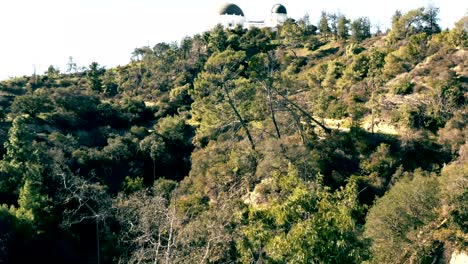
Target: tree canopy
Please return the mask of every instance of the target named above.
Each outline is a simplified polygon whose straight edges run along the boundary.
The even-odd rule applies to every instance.
[[[289,19],[277,28],[224,28],[219,25],[204,33],[184,38],[180,43],[160,43],[135,49],[129,64],[107,69],[96,62],[80,68],[71,57],[65,73],[52,66],[45,73],[13,78],[0,82],[0,263],[405,263],[439,263],[454,251],[467,249],[467,146],[466,139],[467,49],[466,16],[450,30],[442,30],[438,24],[438,7],[427,7],[394,14],[389,32],[374,32],[370,19],[362,16],[351,21],[346,15],[323,12],[313,25],[308,15],[298,20]]]

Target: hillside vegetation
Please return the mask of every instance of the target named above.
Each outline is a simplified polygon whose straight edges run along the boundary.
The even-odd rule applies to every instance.
[[[468,159],[466,98],[468,89],[468,17],[464,17],[450,30],[441,30],[437,23],[438,8],[420,8],[403,14],[396,11],[390,31],[371,34],[371,23],[366,17],[350,21],[344,16],[323,13],[317,26],[311,25],[306,17],[297,21],[290,20],[276,29],[227,29],[217,26],[208,32],[183,39],[179,44],[164,43],[135,49],[129,65],[106,69],[95,62],[82,70],[71,60],[64,73],[52,67],[44,74],[14,78],[0,82],[0,216],[0,263],[217,263],[448,263],[452,251],[466,251],[468,240]]]

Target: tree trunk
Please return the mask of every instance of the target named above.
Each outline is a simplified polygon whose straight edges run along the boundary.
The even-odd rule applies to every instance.
[[[96,240],[97,246],[96,244],[97,248],[97,264],[100,264],[100,247],[99,230],[99,222],[97,218],[96,219]]]
[[[155,165],[155,159],[151,160],[153,161],[153,183],[155,180],[155,174],[156,170]]]
[[[311,121],[315,123],[320,127],[328,134],[332,133],[330,129],[326,127],[303,109],[299,106],[290,100],[289,98],[278,91],[276,91],[279,95],[295,108],[301,112],[304,115]]]
[[[267,92],[269,103],[270,112],[272,121],[274,125],[278,139],[282,138],[281,137],[281,136],[276,120],[274,112],[272,99],[271,90],[271,85],[267,85],[264,83],[262,83],[264,87]]]
[[[236,116],[239,120],[241,124],[247,135],[249,141],[251,145],[252,150],[255,150],[255,145],[253,139],[247,126],[244,119],[242,117],[238,111],[232,99],[229,94],[229,92],[225,85],[222,85],[224,92],[228,100],[229,105],[230,105],[234,112]]]
[[[295,112],[293,110],[286,106],[285,108],[289,111],[295,122],[295,124],[299,132],[299,134],[301,138],[303,144],[307,143],[306,142],[303,132],[303,131],[301,127],[299,118]]]

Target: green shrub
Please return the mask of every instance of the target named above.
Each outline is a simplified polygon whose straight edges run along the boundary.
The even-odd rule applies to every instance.
[[[427,250],[426,246],[432,244],[428,238],[428,234],[424,232],[424,227],[428,225],[437,218],[437,213],[435,210],[439,205],[439,186],[437,178],[432,175],[427,175],[417,170],[413,175],[413,179],[405,178],[396,183],[383,197],[377,200],[367,215],[365,227],[365,236],[371,239],[373,243],[371,249],[373,263],[405,263],[411,259],[417,260],[425,257]]]
[[[394,95],[395,94],[400,95],[404,95],[411,94],[413,91],[414,86],[415,88],[415,83],[406,78],[405,79],[399,82],[392,87]]]

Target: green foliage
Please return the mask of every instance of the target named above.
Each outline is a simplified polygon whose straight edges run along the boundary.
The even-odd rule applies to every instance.
[[[438,141],[441,145],[448,149],[452,154],[457,154],[460,148],[465,142],[466,138],[468,138],[466,126],[466,121],[468,117],[466,113],[456,112],[452,118],[448,120],[444,127],[437,132],[439,136]]]
[[[322,11],[320,19],[318,28],[321,34],[325,35],[326,36],[330,34],[331,33],[331,29],[330,29],[328,21],[327,14],[325,11]]]
[[[468,231],[468,208],[467,204],[468,198],[468,167],[467,163],[468,159],[468,145],[465,143],[459,150],[459,158],[452,163],[444,167],[441,174],[440,180],[442,192],[442,196],[447,204],[448,210],[448,216],[450,220],[450,224],[447,231],[449,232],[448,239],[454,240],[455,244],[459,243],[459,247],[461,248],[467,245],[466,234]]]
[[[426,118],[424,114],[424,110],[421,105],[409,105],[403,104],[398,110],[393,113],[392,118],[392,122],[396,122],[404,127],[415,129],[422,128],[426,125]]]
[[[154,182],[153,188],[153,192],[156,194],[161,196],[169,200],[173,191],[177,188],[178,184],[176,181],[160,178]]]
[[[144,188],[143,182],[143,178],[139,177],[133,179],[128,176],[126,176],[122,185],[121,189],[124,193],[129,194],[139,191],[143,190]]]
[[[48,94],[44,91],[37,91],[32,94],[28,94],[21,96],[16,97],[13,102],[10,109],[13,115],[26,114],[30,115],[32,117],[37,117],[40,113],[47,112],[53,109],[52,103]]]
[[[398,50],[388,54],[385,59],[386,65],[385,63],[384,73],[389,77],[394,77],[399,74],[410,71],[417,63],[421,62],[426,55],[428,51],[428,35],[425,33],[418,34],[409,36],[409,42],[405,45],[400,47]]]
[[[402,179],[393,186],[382,198],[378,199],[370,210],[366,218],[365,231],[365,235],[372,240],[371,250],[373,263],[400,263],[412,258],[419,259],[425,255],[424,247],[427,242],[420,236],[427,237],[425,227],[437,218],[437,214],[436,210],[440,204],[440,189],[437,178],[433,175],[426,175],[422,172],[416,170],[413,175]]]
[[[335,86],[337,80],[342,76],[344,69],[345,68],[343,64],[338,61],[331,61],[328,63],[326,75],[322,83],[322,84],[327,87],[332,88]]]
[[[224,29],[221,25],[217,25],[210,34],[209,39],[209,47],[215,52],[220,52],[224,51],[227,47],[227,38],[226,33]]]
[[[302,180],[294,166],[290,165],[287,174],[274,173],[271,179],[263,181],[251,194],[249,210],[246,216],[248,225],[243,226],[241,238],[238,242],[242,262],[266,261],[276,263],[344,263],[358,263],[367,258],[364,243],[359,238],[359,229],[352,216],[361,209],[356,202],[357,195],[355,183],[351,182],[344,188],[330,194],[328,187],[323,186],[319,176],[314,183],[306,182]]]
[[[361,17],[352,21],[351,26],[350,25],[351,31],[352,39],[359,42],[371,37],[371,33],[370,28],[371,30],[371,25],[370,21],[368,17]]]
[[[204,137],[211,137],[226,129],[232,129],[241,126],[246,133],[253,148],[254,144],[247,126],[249,105],[253,102],[253,97],[255,94],[254,86],[246,79],[239,76],[244,69],[243,60],[244,62],[246,54],[242,51],[237,52],[229,49],[221,53],[214,54],[205,64],[205,71],[199,75],[195,82],[195,86],[192,94],[194,101],[192,108],[192,113],[191,124],[196,126],[198,135]]]
[[[305,36],[304,32],[301,28],[296,22],[291,20],[288,20],[282,25],[280,33],[280,37],[284,39],[285,44],[294,48],[297,48],[302,46],[304,42]]]
[[[155,160],[159,158],[162,158],[165,153],[165,145],[164,141],[160,136],[153,134],[151,134],[143,139],[140,143],[140,150],[146,153],[148,153],[152,160]]]
[[[14,254],[14,251],[17,250],[18,245],[29,239],[34,236],[34,231],[32,227],[31,222],[26,219],[17,217],[17,209],[13,206],[9,207],[6,204],[0,205],[0,245],[2,249],[0,252],[0,260],[7,260],[11,259]]]
[[[397,162],[394,156],[390,150],[390,146],[382,142],[376,149],[369,157],[361,163],[361,167],[364,172],[369,175],[369,178],[371,182],[371,185],[380,189],[385,189],[390,182],[392,176],[395,171]]]
[[[466,25],[468,22],[468,16],[465,15],[465,16],[456,23],[455,26],[450,32],[447,37],[448,37],[448,42],[457,47],[467,48],[468,46],[468,33],[466,29]]]
[[[184,84],[186,85],[176,87],[170,91],[170,100],[179,107],[186,106],[190,104],[191,103],[191,99],[189,93],[191,88],[189,84]],[[188,109],[183,109],[186,110]]]
[[[424,7],[408,11],[405,15],[398,11],[397,12],[392,19],[392,29],[389,34],[388,38],[390,42],[398,41],[415,34],[424,33],[428,34],[428,35],[440,32],[440,27],[437,23],[438,19],[439,8],[431,7],[425,8]]]
[[[361,53],[353,57],[353,62],[343,71],[343,75],[340,81],[341,85],[339,86],[344,86],[356,83],[362,80],[367,77],[369,69],[369,63],[370,59],[369,58],[366,54]]]
[[[59,69],[54,68],[54,66],[52,65],[50,65],[47,70],[46,72],[47,76],[51,79],[55,79],[55,78],[59,77],[60,72]]]
[[[40,193],[40,186],[36,184],[30,179],[26,179],[23,186],[20,191],[19,195],[18,204],[19,206],[16,212],[17,218],[23,219],[29,221],[37,228],[43,228],[43,225],[52,217],[51,212],[52,211],[50,199],[46,196]]]
[[[311,51],[313,51],[317,49],[324,44],[320,41],[319,37],[315,36],[311,36],[308,41],[305,45],[304,47]]]
[[[412,82],[407,78],[401,80],[392,87],[393,88],[393,92],[394,94],[403,95],[411,94],[415,85],[413,82]]]
[[[465,105],[465,97],[461,85],[453,74],[454,73],[448,72],[450,77],[445,80],[441,79],[437,80],[429,80],[429,84],[431,87],[432,103],[430,107],[432,113],[437,117],[447,117],[447,114],[452,112],[459,107]]]
[[[111,69],[105,71],[102,77],[102,92],[106,95],[110,97],[115,96],[118,92],[119,88],[118,81],[118,75],[116,70],[115,69]],[[100,84],[96,84],[97,87]]]
[[[343,15],[340,15],[338,18],[337,31],[337,35],[339,39],[344,40],[348,38],[349,36],[349,23],[352,22]]]
[[[105,70],[104,68],[100,67],[98,63],[94,62],[90,64],[89,69],[86,73],[89,86],[93,91],[98,92],[102,92],[103,88],[101,77],[104,74]]]
[[[380,76],[382,75],[382,71],[385,65],[385,63],[386,53],[382,50],[378,48],[374,48],[369,51],[369,72],[371,77],[375,77]]]
[[[439,32],[437,8],[430,7],[394,14],[391,32],[385,36],[379,32],[371,38],[369,18],[361,17],[351,22],[343,15],[322,13],[318,26],[311,25],[307,16],[297,21],[290,19],[277,28],[225,29],[220,26],[202,34],[184,38],[180,43],[164,43],[134,49],[130,64],[105,70],[95,62],[86,69],[77,69],[71,58],[65,74],[52,66],[44,75],[25,76],[0,82],[0,155],[0,262],[22,263],[24,252],[36,259],[35,245],[55,240],[83,258],[72,261],[95,264],[98,251],[103,262],[228,263],[360,263],[364,262],[387,263],[399,262],[432,263],[439,258],[443,249],[466,247],[466,116],[465,112],[466,72],[464,61],[466,42],[465,17],[451,30]],[[58,254],[66,249],[54,250]]]
[[[4,159],[0,161],[0,171],[2,176],[0,179],[0,192],[18,195],[21,187],[25,179],[28,179],[34,182],[38,181],[42,174],[41,168],[38,164],[40,161],[39,149],[35,149],[39,145],[32,145],[32,141],[34,137],[33,128],[30,122],[32,121],[30,117],[26,116],[18,116],[13,122],[13,126],[10,128],[8,140],[5,144],[7,153],[5,154]]]
[[[178,116],[168,116],[159,120],[155,127],[156,132],[164,138],[169,140],[182,142],[187,138],[185,134],[186,134],[186,125],[185,121],[182,117]]]

